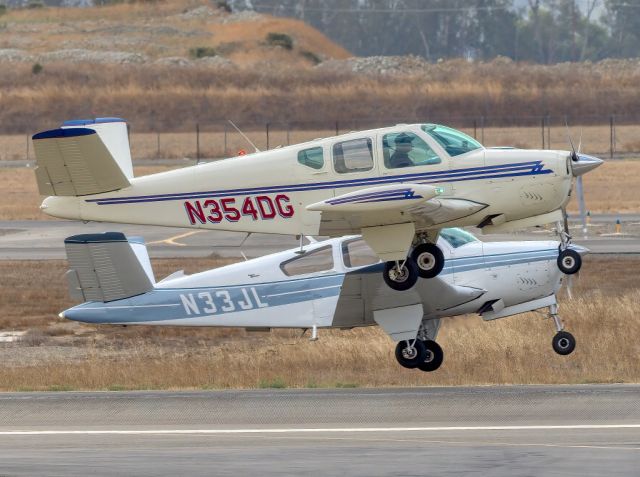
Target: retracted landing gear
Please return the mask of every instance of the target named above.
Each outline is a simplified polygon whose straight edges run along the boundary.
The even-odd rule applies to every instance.
[[[568,232],[568,224],[565,212],[565,217],[564,222],[557,222],[557,228],[560,239],[559,254],[557,260],[557,264],[559,268],[564,274],[571,275],[577,273],[580,269],[582,265],[582,259],[579,253],[569,247],[571,244],[571,237]]]
[[[552,345],[555,352],[560,355],[568,355],[572,353],[576,346],[576,340],[572,334],[564,330],[564,326],[558,314],[558,306],[554,304],[549,307],[549,315],[554,321],[557,332],[552,341]]]

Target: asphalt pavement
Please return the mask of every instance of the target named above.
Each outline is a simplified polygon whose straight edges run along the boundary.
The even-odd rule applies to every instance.
[[[443,388],[165,392],[45,393],[0,393],[0,475],[326,475],[459,475],[506,476],[543,475],[566,476],[637,476],[640,465],[640,385],[587,385],[579,386],[542,386]]]
[[[119,231],[131,236],[141,236],[145,239],[151,258],[206,257],[210,256],[231,257],[255,257],[296,247],[298,242],[294,236],[259,234],[253,234],[247,238],[245,233],[163,227],[60,220],[39,221],[0,221],[0,260],[65,259],[64,239],[70,235],[111,231]],[[575,243],[586,246],[594,254],[640,254],[640,214],[622,215],[593,215],[586,239],[580,226],[572,216],[571,225]],[[555,240],[555,235],[548,232],[532,230],[524,233],[477,236],[485,241],[504,240]],[[615,222],[618,218],[623,222],[622,233],[615,234]]]

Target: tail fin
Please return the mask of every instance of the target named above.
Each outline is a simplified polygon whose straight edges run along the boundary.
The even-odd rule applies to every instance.
[[[129,186],[133,173],[126,122],[116,118],[100,118],[95,120],[78,120],[65,122],[61,128],[39,133],[32,137],[37,162],[36,177],[39,189],[41,195],[76,196],[95,194],[121,189]]]
[[[70,269],[66,275],[70,292],[72,298],[87,301],[107,302],[131,297],[153,290],[155,282],[146,247],[141,238],[127,238],[124,234],[117,232],[106,232],[108,233],[76,235],[65,239],[65,247]]]

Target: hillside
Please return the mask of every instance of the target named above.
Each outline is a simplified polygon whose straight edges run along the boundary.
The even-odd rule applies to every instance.
[[[92,8],[60,8],[48,7],[32,9],[11,10],[0,18],[0,61],[6,61],[44,64],[57,61],[76,62],[188,65],[196,62],[240,66],[252,66],[283,62],[296,66],[312,65],[324,59],[349,57],[349,53],[313,28],[301,21],[248,12],[230,13],[213,3],[199,0],[168,0],[160,2],[124,3]],[[284,36],[268,40],[270,32]]]

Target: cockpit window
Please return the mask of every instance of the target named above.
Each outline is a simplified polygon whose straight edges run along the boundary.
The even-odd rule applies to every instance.
[[[462,229],[458,228],[445,228],[440,230],[440,236],[450,244],[454,248],[458,248],[469,243],[476,242],[479,240],[476,237],[470,233]]]
[[[422,130],[428,134],[444,148],[451,157],[464,154],[468,152],[482,148],[481,144],[471,137],[457,130],[439,125],[431,124],[422,125]]]
[[[384,135],[382,141],[385,167],[389,169],[427,165],[441,163],[441,159],[431,148],[425,141],[415,134],[410,132],[398,132]]]
[[[363,239],[354,239],[343,242],[342,247],[343,260],[346,267],[351,268],[364,266],[374,264],[380,261],[380,260],[373,250],[369,247]]]
[[[307,274],[330,270],[334,268],[333,254],[331,246],[327,246],[309,252],[284,262],[280,266],[281,270],[288,276],[294,276]]]
[[[303,165],[307,166],[314,169],[322,169],[324,165],[324,160],[323,151],[322,147],[315,147],[313,148],[305,149],[298,152],[298,162]]]

